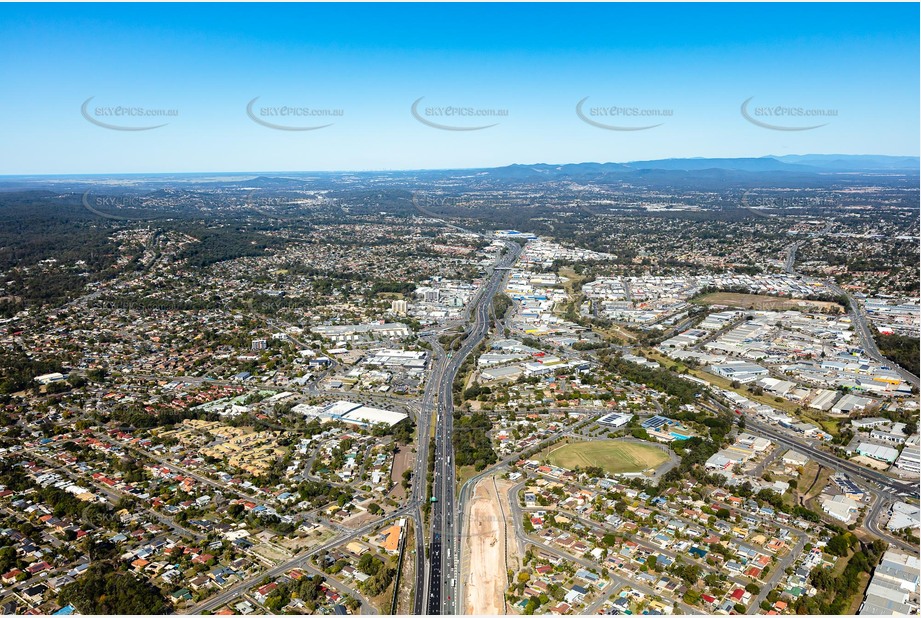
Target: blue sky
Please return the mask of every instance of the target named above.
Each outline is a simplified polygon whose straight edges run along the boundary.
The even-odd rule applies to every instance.
[[[0,136],[0,174],[403,169],[496,166],[510,163],[612,161],[691,156],[723,157],[818,153],[919,155],[919,6],[915,4],[445,4],[19,5],[1,4],[0,9]],[[120,107],[173,110],[178,114],[163,119],[104,115],[107,109]],[[339,111],[341,115],[318,117],[270,116],[271,107]],[[433,115],[444,107],[508,112],[487,118]],[[258,97],[252,113],[259,120],[286,126],[332,126],[310,131],[285,131],[263,126],[247,116],[247,103]],[[422,96],[417,112],[424,120],[460,129],[498,123],[483,130],[442,130],[423,123],[411,114],[411,105]],[[584,98],[583,116],[621,129],[661,124],[646,130],[610,130],[591,125],[576,114],[576,105]],[[798,131],[769,129],[747,121],[740,109],[749,97],[749,116],[778,128],[823,127]],[[167,125],[146,131],[111,130],[90,120],[121,127]],[[658,117],[630,116],[611,107],[656,111]],[[824,111],[820,119],[798,115],[800,109]]]

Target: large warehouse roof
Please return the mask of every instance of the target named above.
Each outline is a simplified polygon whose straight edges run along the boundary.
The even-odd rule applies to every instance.
[[[365,425],[384,424],[393,426],[407,418],[408,414],[364,406],[361,406],[350,411],[342,416],[340,420]]]

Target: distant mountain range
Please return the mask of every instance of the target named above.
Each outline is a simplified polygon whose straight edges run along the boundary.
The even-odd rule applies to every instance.
[[[482,173],[511,180],[560,179],[582,177],[591,177],[657,171],[690,172],[785,172],[811,174],[820,173],[904,171],[918,172],[921,167],[921,157],[870,155],[786,155],[755,158],[683,158],[637,161],[622,163],[586,163],[557,165],[540,163],[531,165],[516,164],[503,167],[478,170]]]
[[[558,182],[562,181],[607,183],[634,182],[673,187],[693,186],[715,188],[728,183],[742,185],[767,182],[783,184],[810,182],[854,181],[861,175],[915,177],[921,170],[921,158],[911,156],[809,154],[740,158],[677,158],[626,162],[550,164],[516,164],[495,168],[367,171],[357,172],[231,172],[69,175],[0,176],[0,191],[52,188],[56,190],[82,190],[88,186],[98,186],[103,180],[114,181],[123,189],[127,187],[140,191],[163,188],[262,190],[271,191],[299,190],[307,186],[313,189],[341,189],[343,179],[351,186],[354,180],[389,178],[396,184],[450,179],[491,184]]]
[[[892,170],[918,170],[920,157],[871,155],[787,155],[770,157],[786,163],[801,165],[830,170],[869,170],[873,171]]]

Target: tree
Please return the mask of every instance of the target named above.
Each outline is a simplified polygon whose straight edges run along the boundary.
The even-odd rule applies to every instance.
[[[829,540],[826,547],[827,551],[832,554],[839,556],[845,556],[848,552],[850,547],[849,534],[845,533],[846,534],[839,534]]]
[[[117,569],[117,565],[110,562],[98,562],[93,564],[78,580],[63,587],[57,597],[61,604],[73,604],[81,614],[164,614],[171,613],[172,608],[157,588],[145,579],[138,579],[133,574]]]

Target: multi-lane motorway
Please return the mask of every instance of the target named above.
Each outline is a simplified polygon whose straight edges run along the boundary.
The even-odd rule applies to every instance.
[[[489,328],[489,311],[492,300],[503,284],[508,273],[508,269],[516,260],[520,251],[520,245],[509,242],[506,250],[493,268],[487,283],[472,300],[468,315],[468,330],[460,348],[448,360],[447,365],[441,374],[438,390],[438,410],[435,438],[435,469],[433,487],[432,523],[429,558],[429,572],[427,592],[427,614],[457,614],[457,599],[454,593],[459,561],[458,531],[453,450],[453,404],[452,385],[464,360],[485,337]]]

